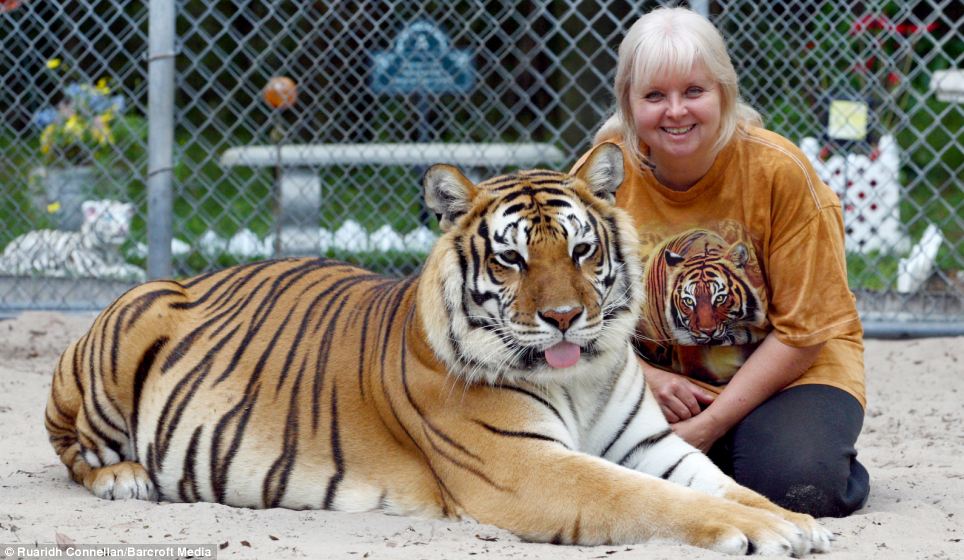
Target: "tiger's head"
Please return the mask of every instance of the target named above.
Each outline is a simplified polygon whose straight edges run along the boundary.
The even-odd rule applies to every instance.
[[[129,235],[131,222],[134,216],[135,209],[133,204],[114,200],[87,200],[82,203],[83,222],[81,226],[81,231],[94,245],[109,247],[118,247],[124,243]]]
[[[623,154],[614,144],[601,144],[572,175],[542,170],[522,171],[474,184],[456,168],[440,164],[428,169],[423,182],[426,203],[438,216],[444,233],[430,255],[420,282],[418,305],[429,343],[448,369],[471,382],[497,383],[502,380],[525,380],[537,383],[556,382],[607,371],[627,358],[626,349],[636,323],[641,295],[641,274],[635,230],[628,215],[613,206],[613,194],[623,181]]]
[[[759,338],[754,331],[765,326],[764,306],[758,294],[758,287],[752,285],[745,270],[752,258],[749,247],[742,241],[730,244],[717,235],[705,230],[699,230],[681,238],[683,242],[664,249],[661,258],[665,259],[670,300],[666,310],[668,321],[676,341],[684,345],[736,345],[750,343]]]

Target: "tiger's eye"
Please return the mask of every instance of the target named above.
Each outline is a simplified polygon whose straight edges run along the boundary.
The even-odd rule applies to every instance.
[[[500,263],[507,266],[517,266],[522,267],[525,263],[524,258],[516,250],[508,250],[497,253],[496,256]]]
[[[590,255],[593,251],[593,246],[587,243],[579,243],[573,248],[572,257],[577,260],[583,257]]]

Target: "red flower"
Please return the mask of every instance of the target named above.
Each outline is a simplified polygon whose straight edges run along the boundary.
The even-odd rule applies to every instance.
[[[889,72],[886,77],[887,83],[892,86],[896,86],[900,83],[901,79],[899,75],[894,72]]]
[[[868,71],[873,71],[875,67],[877,60],[875,54],[864,61],[856,63],[853,68],[853,71],[862,74]]]
[[[938,29],[938,22],[932,22],[922,27],[911,24],[899,24],[895,26],[895,31],[901,35],[908,36],[922,31],[927,32],[932,32]]]
[[[816,45],[815,41],[811,40],[805,44],[805,48],[809,50],[815,49]]]
[[[890,21],[886,16],[879,14],[867,14],[854,21],[850,33],[853,35],[867,31],[876,31],[890,29],[893,27]]]

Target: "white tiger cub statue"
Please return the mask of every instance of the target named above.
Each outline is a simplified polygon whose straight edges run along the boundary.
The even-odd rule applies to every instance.
[[[87,200],[82,203],[83,222],[80,231],[42,230],[31,231],[15,238],[7,245],[0,257],[0,275],[65,278],[94,278],[141,282],[147,278],[144,270],[124,261],[119,248],[128,237],[134,212],[134,204],[112,200]]]

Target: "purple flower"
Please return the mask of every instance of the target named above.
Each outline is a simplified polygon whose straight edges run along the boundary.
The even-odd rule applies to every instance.
[[[32,123],[42,130],[52,123],[55,122],[58,117],[58,111],[52,107],[48,107],[35,112],[32,118]]]
[[[72,82],[65,87],[64,91],[67,96],[71,98],[76,98],[80,96],[83,90],[81,85],[75,82]]]

